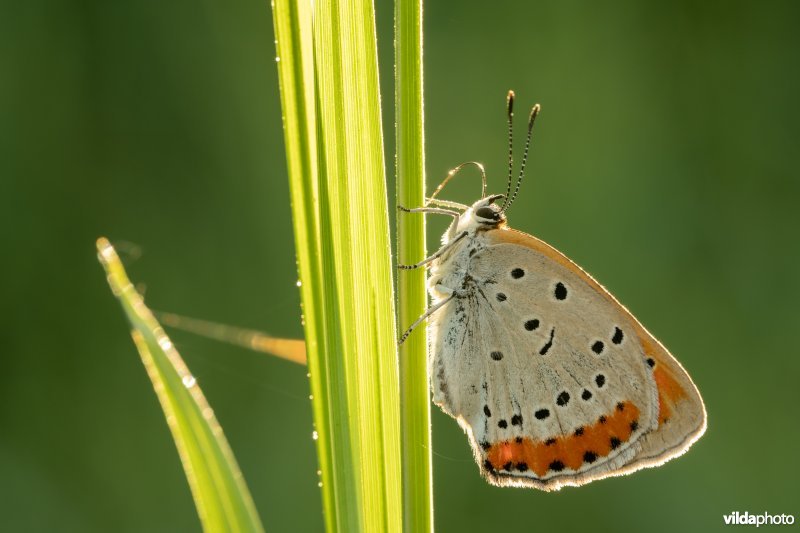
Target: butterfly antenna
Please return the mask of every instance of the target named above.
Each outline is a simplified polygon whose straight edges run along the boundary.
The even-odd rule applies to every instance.
[[[487,182],[485,169],[481,163],[474,161],[467,161],[469,162],[462,163],[456,167],[450,170],[445,178],[437,187],[425,203],[426,206],[432,203],[444,203],[440,200],[436,200],[437,196],[450,180],[454,178],[456,174],[462,170],[466,166],[471,165],[475,166],[479,171],[481,176],[481,184],[482,188],[481,199],[486,197]]]
[[[504,211],[508,202],[509,196],[511,192],[513,169],[513,108],[515,93],[510,89],[507,96],[507,108],[508,130],[508,170],[507,191],[505,196],[502,210]]]
[[[525,146],[520,171],[514,192],[510,199],[503,206],[502,211],[505,212],[511,205],[517,196],[520,189],[521,183],[523,178],[528,156],[532,135],[533,128],[535,120],[542,107],[537,103],[531,110],[528,123],[528,128]],[[510,175],[511,169],[509,169],[509,192],[510,194],[511,177]]]

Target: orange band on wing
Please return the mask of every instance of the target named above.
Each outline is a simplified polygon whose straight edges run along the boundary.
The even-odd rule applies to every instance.
[[[653,372],[653,376],[655,380],[658,390],[659,404],[659,411],[658,420],[660,425],[668,421],[672,414],[672,408],[678,401],[686,396],[686,392],[664,366],[657,364]]]
[[[644,353],[649,357],[648,364],[653,367],[653,376],[658,390],[659,408],[658,420],[659,426],[667,422],[672,415],[673,411],[673,406],[680,400],[687,396],[686,392],[682,386],[678,383],[674,376],[666,366],[660,361],[653,343],[650,339],[642,335],[638,335],[643,348]]]
[[[619,402],[614,411],[599,418],[594,424],[577,428],[572,434],[541,441],[534,441],[529,438],[523,438],[491,444],[487,451],[486,467],[492,470],[519,471],[523,472],[529,470],[541,477],[551,470],[557,472],[567,468],[577,470],[584,464],[590,464],[608,455],[623,443],[628,441],[633,433],[638,429],[639,409],[631,401]]]

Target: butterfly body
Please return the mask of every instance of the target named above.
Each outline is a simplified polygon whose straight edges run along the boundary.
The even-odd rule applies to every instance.
[[[699,393],[682,367],[652,335],[598,283],[558,251],[538,239],[508,228],[503,210],[494,204],[500,195],[483,198],[458,215],[443,237],[443,246],[430,266],[429,291],[434,301],[428,327],[430,376],[434,402],[456,419],[466,431],[482,473],[492,484],[556,489],[659,464],[685,451],[705,430],[705,411]]]

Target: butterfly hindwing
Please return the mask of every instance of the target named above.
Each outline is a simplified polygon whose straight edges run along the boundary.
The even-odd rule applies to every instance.
[[[468,433],[482,471],[494,484],[534,486],[545,490],[574,485],[658,463],[683,451],[702,431],[705,418],[702,402],[688,375],[670,355],[610,294],[567,258],[538,239],[511,229],[488,230],[476,239],[460,296],[444,306],[430,322],[431,368],[434,401],[459,420]]]
[[[629,311],[589,275],[560,252],[542,241],[522,232],[511,229],[500,229],[486,233],[488,242],[496,244],[511,243],[538,251],[550,260],[577,274],[584,282],[625,315],[635,331],[637,343],[645,362],[652,372],[657,389],[658,407],[658,426],[644,435],[640,442],[641,450],[621,473],[649,466],[656,466],[685,452],[706,430],[706,411],[701,397],[695,385],[686,371],[664,346],[647,331]]]

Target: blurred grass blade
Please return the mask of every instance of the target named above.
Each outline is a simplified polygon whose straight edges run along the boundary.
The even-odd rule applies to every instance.
[[[327,531],[399,531],[402,526],[398,371],[386,189],[377,68],[377,51],[372,3],[361,0],[275,0],[273,6],[290,186],[312,392]]]
[[[132,326],[132,336],[161,404],[174,439],[191,489],[204,532],[262,532],[263,528],[251,497],[232,452],[210,406],[189,370],[167,336],[129,280],[115,250],[104,237],[97,241],[98,257],[107,274],[107,279],[113,293],[119,300]]]
[[[422,76],[422,0],[395,0],[395,79],[397,204],[408,207],[418,207],[424,205],[425,177]],[[403,471],[404,531],[409,532],[432,532],[433,525],[429,381],[427,366],[427,351],[425,326],[419,326],[400,348],[400,371]],[[398,274],[398,321],[401,331],[413,323],[426,310],[425,269],[413,270],[401,270]],[[399,213],[397,218],[398,264],[414,264],[425,258],[425,215]]]
[[[222,324],[210,321],[188,317],[173,313],[151,310],[156,318],[165,326],[247,349],[265,353],[302,365],[306,365],[306,354],[305,341],[298,339],[289,339],[273,337],[264,332]]]

